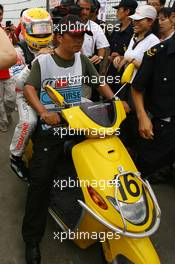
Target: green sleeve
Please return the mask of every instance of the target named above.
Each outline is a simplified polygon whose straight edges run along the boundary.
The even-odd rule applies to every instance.
[[[85,55],[81,55],[82,65],[83,80],[83,84],[84,83],[94,89],[97,89],[99,87],[100,83],[100,76],[96,69],[92,63],[90,61]]]
[[[26,84],[28,84],[34,87],[38,92],[38,94],[41,88],[41,73],[40,66],[38,60],[35,60],[33,64],[32,65],[31,71],[29,76],[26,81]]]

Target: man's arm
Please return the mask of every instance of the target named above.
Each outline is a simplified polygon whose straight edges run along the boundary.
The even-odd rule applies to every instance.
[[[110,55],[110,48],[106,48],[105,56],[101,64],[100,63],[100,68],[99,73],[104,76],[106,76],[106,74],[107,74],[110,63],[110,59],[109,58],[113,57],[108,55]]]
[[[46,108],[41,103],[38,96],[38,89],[39,91],[41,86],[41,82],[40,75],[41,75],[40,71],[40,67],[38,61],[36,60],[33,64],[30,75],[29,76],[27,80],[26,84],[24,88],[24,95],[28,102],[31,106],[46,123],[46,124],[51,125],[57,125],[60,121],[60,116],[56,113],[52,112],[48,112]]]
[[[32,86],[30,85],[26,85],[24,91],[24,95],[28,102],[31,106],[46,123],[46,124],[51,125],[56,125],[60,123],[60,116],[56,113],[52,112],[48,112],[46,108],[41,104],[39,99],[37,93],[36,89]]]
[[[102,29],[99,25],[96,24],[94,28],[95,32],[94,30],[95,37],[94,35],[95,44],[98,54],[99,55],[95,55],[90,59],[92,63],[99,64],[103,59],[101,58],[104,58],[106,53],[106,48],[108,48],[110,46],[108,41]]]
[[[144,56],[142,63],[133,81],[131,90],[132,96],[136,111],[137,116],[139,123],[139,132],[142,137],[146,139],[153,139],[154,134],[153,133],[153,126],[151,121],[146,112],[144,104],[144,93],[148,86],[148,85],[151,87],[152,76],[154,67],[154,56],[150,56],[148,51]]]
[[[101,95],[108,99],[112,99],[114,95],[114,94],[108,84],[106,84],[104,78],[100,78],[100,76],[95,68],[93,64],[89,61],[87,57],[83,55],[81,55],[85,65],[85,73],[82,73],[89,77],[89,82],[87,83],[86,84],[94,89],[97,89]],[[128,112],[131,110],[126,102],[122,102],[126,112]],[[101,76],[101,77],[105,77],[103,76]],[[94,81],[95,79],[95,83]]]
[[[94,66],[85,55],[81,55],[81,58],[83,62],[84,66],[84,70],[83,75],[86,77],[88,77],[88,82],[85,83],[93,89],[97,89],[99,92],[101,94],[105,97],[111,100],[114,95],[112,91],[109,86],[105,83],[105,79],[100,77],[104,77],[105,76],[100,76],[98,72],[97,71]]]
[[[31,107],[37,112],[39,116],[43,115],[41,114],[47,111],[43,105],[41,104],[39,99],[38,96],[37,92],[34,86],[27,84],[26,86],[25,84],[24,91],[24,95]]]
[[[136,110],[137,116],[139,123],[139,127],[138,129],[141,136],[146,139],[153,139],[154,134],[153,133],[153,127],[152,123],[147,114],[144,107],[144,101],[143,94],[140,92],[134,89],[132,89],[132,96],[133,100]]]
[[[114,95],[114,94],[109,86],[105,83],[106,84],[101,85],[103,84],[99,85],[99,87],[97,89],[101,95],[108,99],[112,99]]]
[[[10,67],[16,63],[17,59],[17,55],[15,50],[7,35],[6,34],[3,29],[0,28],[0,69],[6,69]]]
[[[90,59],[91,62],[95,64],[99,64],[104,58],[106,53],[106,48],[102,48],[98,49],[98,55],[95,55],[91,58]]]
[[[98,56],[100,56],[104,58],[106,53],[106,48],[100,48],[96,51],[98,52]]]
[[[105,84],[101,84],[98,88],[99,93],[103,96],[108,99],[112,99],[114,96],[114,94],[108,84],[104,83]],[[127,102],[125,101],[121,101],[125,110],[126,113],[129,113],[131,110]]]

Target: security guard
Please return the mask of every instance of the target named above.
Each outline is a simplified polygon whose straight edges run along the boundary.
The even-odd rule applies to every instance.
[[[158,44],[146,52],[142,63],[132,84],[132,95],[136,110],[138,121],[138,128],[140,136],[141,136],[137,143],[138,159],[138,167],[143,173],[147,175],[164,166],[173,163],[175,160],[175,89],[175,76],[174,72],[175,66],[175,33],[172,37],[165,41]]]

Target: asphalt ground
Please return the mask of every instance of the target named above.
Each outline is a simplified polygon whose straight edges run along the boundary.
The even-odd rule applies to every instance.
[[[9,131],[5,133],[0,133],[0,264],[25,264],[24,255],[24,244],[21,235],[21,228],[24,210],[27,188],[27,184],[19,180],[11,170],[9,166],[9,146],[17,118],[17,114],[13,113],[13,120],[9,127]],[[54,232],[58,232],[58,228],[55,222],[48,215],[48,223],[45,236],[41,244],[42,260],[42,264],[56,264],[60,263],[65,264],[101,264],[102,260],[100,247],[100,243],[97,243],[84,251],[80,249],[71,241],[67,240],[61,243],[58,239],[54,240]],[[160,257],[162,264],[175,264],[175,211],[174,207],[175,195],[175,182],[174,184],[154,185],[153,188],[156,194],[162,213],[161,224],[159,229],[155,235],[152,238],[153,243]]]

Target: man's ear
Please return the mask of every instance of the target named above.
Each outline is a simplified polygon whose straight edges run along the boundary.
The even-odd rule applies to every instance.
[[[126,15],[129,16],[130,14],[130,9],[126,9],[124,10]]]
[[[63,36],[59,34],[57,34],[56,39],[58,43],[62,43],[62,40]]]
[[[175,12],[172,12],[170,18],[171,21],[174,25],[175,27]]]

